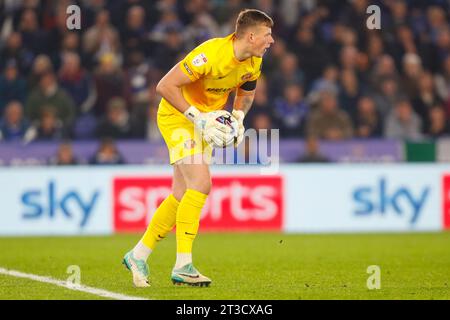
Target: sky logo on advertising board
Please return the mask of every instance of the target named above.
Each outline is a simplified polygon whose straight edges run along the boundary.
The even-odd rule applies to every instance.
[[[406,186],[402,186],[388,190],[387,178],[381,178],[376,186],[363,186],[354,190],[353,194],[353,198],[356,205],[354,212],[355,215],[368,215],[378,213],[382,215],[393,212],[399,216],[404,216],[409,217],[409,221],[411,225],[415,224],[417,221],[423,208],[430,191],[429,187],[422,188],[419,192],[415,192]]]
[[[62,194],[58,192],[56,181],[50,180],[46,189],[34,189],[24,192],[21,196],[21,202],[24,207],[22,214],[23,219],[40,219],[46,216],[50,219],[54,219],[58,215],[62,215],[68,219],[80,219],[79,225],[81,229],[86,225],[94,207],[100,195],[100,191],[96,190],[89,199],[83,199],[81,195],[75,190],[70,190]]]

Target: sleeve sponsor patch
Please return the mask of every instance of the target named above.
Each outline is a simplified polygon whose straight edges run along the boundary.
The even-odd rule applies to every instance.
[[[192,61],[192,63],[193,65],[198,67],[205,64],[208,61],[204,53],[200,53],[200,54],[194,57]]]
[[[191,70],[186,62],[184,62],[183,65],[186,70],[187,71],[189,75],[193,76],[193,74]]]

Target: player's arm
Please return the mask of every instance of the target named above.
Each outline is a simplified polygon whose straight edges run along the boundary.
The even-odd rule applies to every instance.
[[[192,80],[180,69],[180,63],[178,63],[161,79],[156,88],[157,93],[161,95],[165,99],[173,106],[182,113],[193,123],[195,127],[209,144],[215,143],[219,146],[223,139],[223,134],[229,132],[230,128],[217,122],[214,127],[207,127],[207,122],[208,114],[199,111],[196,107],[189,104],[184,97],[182,93],[182,87],[192,82]]]
[[[182,93],[182,87],[192,82],[192,80],[184,73],[181,70],[179,63],[177,63],[159,82],[156,88],[156,92],[169,102],[173,106],[178,110],[183,113],[184,113],[191,107],[184,97]]]
[[[256,88],[256,80],[253,81],[244,83],[240,88],[237,88],[233,106],[233,110],[239,110],[241,111],[245,114],[243,115],[247,114],[251,107],[254,99]]]
[[[254,99],[256,88],[256,80],[255,80],[244,83],[240,88],[237,88],[235,97],[233,107],[232,115],[238,120],[239,126],[239,131],[238,136],[235,143],[235,146],[239,145],[242,141],[244,136],[245,129],[243,123],[244,118],[250,109],[252,105]]]

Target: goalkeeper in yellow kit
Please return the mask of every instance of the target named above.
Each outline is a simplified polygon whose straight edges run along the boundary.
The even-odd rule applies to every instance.
[[[230,92],[236,90],[232,114],[240,124],[235,145],[243,140],[244,131],[243,120],[253,101],[257,79],[261,72],[262,56],[274,41],[271,32],[273,25],[272,19],[260,10],[247,9],[240,12],[236,22],[235,32],[227,37],[210,39],[197,47],[175,66],[161,79],[156,88],[162,99],[158,110],[157,123],[169,150],[170,162],[174,168],[172,193],[163,201],[154,214],[145,234],[135,247],[124,256],[123,263],[132,272],[134,285],[138,287],[149,287],[149,270],[146,261],[158,242],[162,239],[176,226],[177,255],[171,278],[174,283],[201,286],[208,286],[212,281],[197,271],[192,262],[192,246],[199,227],[200,214],[211,188],[211,178],[209,168],[209,162],[215,141],[222,139],[228,128],[220,124],[213,127],[205,127],[210,112],[224,108]]]

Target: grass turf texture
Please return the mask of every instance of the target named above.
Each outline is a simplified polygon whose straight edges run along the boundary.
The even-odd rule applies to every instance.
[[[194,263],[201,272],[214,280],[209,288],[184,287],[174,286],[170,280],[170,272],[175,260],[175,239],[173,234],[160,243],[150,258],[151,288],[136,288],[132,286],[131,275],[121,263],[122,256],[139,240],[140,235],[119,235],[103,237],[46,237],[0,238],[0,267],[66,280],[69,276],[66,272],[68,265],[78,265],[81,269],[81,284],[133,296],[140,296],[152,299],[263,299],[273,300],[284,299],[450,299],[450,232],[426,234],[369,234],[347,235],[303,235],[268,233],[250,234],[227,234],[201,233],[194,246]],[[17,278],[0,274],[0,299],[102,299],[97,296],[30,280]],[[370,275],[366,272],[368,265],[378,265],[381,269],[381,290],[368,290],[365,283]]]

